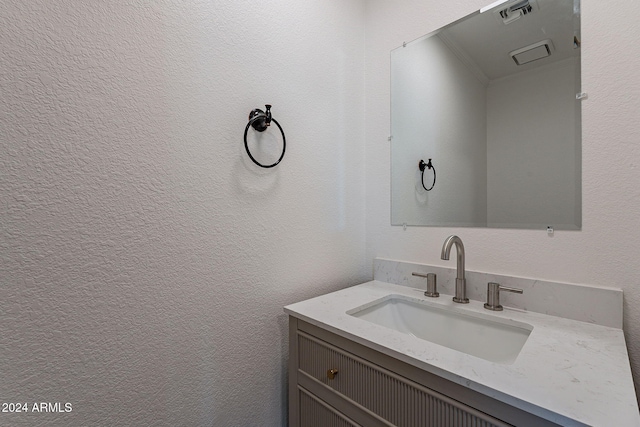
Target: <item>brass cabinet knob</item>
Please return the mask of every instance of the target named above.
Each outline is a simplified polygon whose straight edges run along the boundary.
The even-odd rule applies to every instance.
[[[330,379],[334,379],[337,374],[338,374],[338,370],[336,369],[331,369],[327,371],[327,378]]]

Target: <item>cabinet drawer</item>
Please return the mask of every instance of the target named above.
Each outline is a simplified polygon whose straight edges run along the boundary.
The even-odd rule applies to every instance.
[[[361,427],[361,426],[339,412],[299,386],[298,390],[299,394],[300,414],[300,426],[306,426],[339,427]]]
[[[394,426],[413,427],[419,426],[482,427],[506,427],[510,425],[465,405],[455,400],[407,379],[299,330],[297,335],[298,353],[298,367],[300,372],[317,382],[324,384],[348,400],[383,419]],[[328,370],[338,370],[331,380]]]

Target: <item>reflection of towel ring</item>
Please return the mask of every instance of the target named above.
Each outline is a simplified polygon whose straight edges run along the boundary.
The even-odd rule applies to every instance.
[[[427,164],[421,159],[419,162],[419,168],[421,172],[421,181],[423,188],[427,191],[428,191],[432,190],[435,185],[436,179],[436,173],[435,168],[432,163],[430,158]],[[433,169],[434,174],[433,181],[431,187],[427,188],[424,183],[424,171],[426,168],[429,169]]]
[[[267,111],[265,112],[259,109],[252,110],[249,115],[249,121],[245,129],[244,136],[244,143],[246,151],[251,160],[257,165],[263,168],[270,168],[275,166],[280,163],[280,162],[284,156],[286,148],[286,141],[284,132],[282,128],[276,120],[272,118],[271,111],[270,112],[271,105],[265,105]],[[256,131],[261,132],[265,131],[270,126],[271,122],[275,123],[281,132],[283,140],[283,149],[280,158],[274,163],[270,165],[264,165],[258,162],[252,155],[248,147],[247,138],[249,127],[253,127]]]

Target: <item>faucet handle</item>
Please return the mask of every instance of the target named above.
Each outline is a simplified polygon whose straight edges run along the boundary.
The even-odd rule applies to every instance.
[[[506,287],[494,282],[489,282],[487,290],[487,303],[484,304],[484,308],[489,310],[496,311],[502,311],[503,307],[500,303],[500,291],[504,291],[522,294],[524,290],[517,288]]]
[[[435,273],[424,274],[413,272],[412,275],[419,277],[427,278],[427,291],[424,292],[424,295],[430,297],[439,297],[439,293],[437,291],[437,278]]]

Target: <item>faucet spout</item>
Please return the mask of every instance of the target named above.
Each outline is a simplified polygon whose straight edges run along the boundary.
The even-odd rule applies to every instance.
[[[453,297],[453,301],[459,303],[467,303],[470,301],[466,296],[465,264],[465,253],[464,246],[461,239],[455,235],[450,235],[445,241],[442,248],[441,255],[441,260],[449,260],[451,248],[455,244],[457,255],[457,270],[456,279],[455,296]]]

